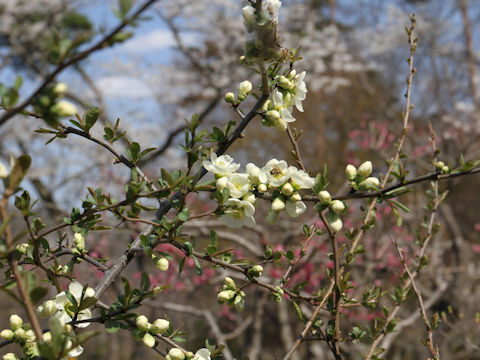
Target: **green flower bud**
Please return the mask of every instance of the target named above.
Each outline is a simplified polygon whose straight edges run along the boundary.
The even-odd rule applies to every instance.
[[[51,111],[57,114],[58,116],[63,117],[67,117],[75,115],[77,111],[77,108],[71,103],[67,101],[63,100],[60,101],[51,107]]]
[[[445,173],[449,173],[450,171],[450,170],[449,166],[446,165],[442,167],[442,172]]]
[[[238,91],[238,99],[241,101],[245,100],[247,96],[251,93],[253,86],[252,88],[252,83],[249,81],[247,80],[240,83]]]
[[[357,171],[357,173],[360,178],[360,179],[364,179],[369,176],[372,172],[372,164],[370,161],[366,161],[360,165]]]
[[[18,341],[22,341],[24,340],[26,335],[26,331],[22,328],[17,328],[14,332],[14,338]]]
[[[192,358],[196,355],[192,354],[194,353],[190,351],[185,354],[188,359]]]
[[[268,126],[272,126],[279,121],[281,117],[279,112],[276,110],[270,110],[266,112],[264,116],[267,121],[266,125]]]
[[[442,171],[443,167],[445,166],[444,162],[440,161],[438,161],[435,163],[435,167],[438,171]]]
[[[5,329],[0,332],[0,337],[2,337],[4,339],[9,341],[13,339],[14,335],[14,332],[12,330],[8,329]]]
[[[155,346],[155,339],[151,334],[147,333],[143,336],[142,342],[146,345],[146,346],[151,348]]]
[[[236,285],[233,279],[229,277],[226,277],[224,280],[224,284],[228,287],[232,288],[236,288]]]
[[[30,249],[33,249],[33,245],[31,245],[27,243],[23,243],[16,246],[16,250],[22,254],[26,255]]]
[[[36,338],[34,331],[30,329],[25,332],[25,340],[28,342],[33,342],[37,339]]]
[[[331,199],[331,196],[329,192],[325,190],[321,191],[320,191],[318,195],[320,200],[323,204],[327,204],[330,203]]]
[[[168,320],[162,319],[157,319],[152,325],[149,331],[155,335],[158,334],[163,334],[168,331],[169,327],[170,327],[170,323]]]
[[[283,75],[278,77],[278,84],[281,88],[289,90],[292,89],[295,85],[295,84],[284,76]]]
[[[223,290],[217,294],[217,299],[220,304],[226,302],[230,300],[236,295],[235,291],[231,290]]]
[[[252,267],[248,270],[248,272],[249,274],[254,277],[260,277],[263,271],[263,267],[260,265],[256,265]]]
[[[18,315],[14,314],[12,315],[11,315],[9,320],[11,329],[14,331],[23,326],[23,321]]]
[[[236,101],[235,96],[233,92],[226,92],[224,96],[224,100],[228,103],[232,104],[236,104]]]
[[[348,180],[353,181],[355,178],[357,174],[357,171],[354,165],[350,164],[349,164],[346,166],[345,173]]]
[[[377,177],[368,177],[368,178],[364,180],[358,184],[358,188],[361,190],[375,190],[379,187],[380,183]]]
[[[142,315],[141,315],[136,318],[136,327],[143,331],[147,331],[150,329],[151,325],[148,321],[148,319],[146,316]]]
[[[333,200],[329,205],[331,210],[337,214],[341,213],[345,208],[345,206],[342,201],[338,200]]]
[[[343,225],[342,221],[338,215],[332,212],[329,212],[327,216],[327,220],[333,232],[337,232],[341,230],[343,226]]]
[[[168,354],[170,356],[171,360],[183,360],[185,359],[185,355],[182,350],[181,350],[177,348],[171,348]]]
[[[63,95],[67,90],[67,84],[63,82],[60,82],[56,84],[53,89],[53,93],[57,95]]]
[[[169,267],[169,262],[166,258],[162,257],[154,257],[153,261],[156,268],[161,271],[167,271]]]
[[[242,296],[238,295],[237,295],[234,300],[234,303],[233,303],[236,310],[240,312],[243,311],[244,307],[244,298]]]

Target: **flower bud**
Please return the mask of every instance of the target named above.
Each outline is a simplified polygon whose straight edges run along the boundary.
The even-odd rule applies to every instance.
[[[228,183],[228,178],[225,176],[221,177],[216,180],[216,186],[217,190],[221,192],[222,191],[227,187]]]
[[[252,267],[248,270],[248,272],[249,274],[254,277],[258,277],[262,275],[263,269],[264,268],[260,265],[256,265]]]
[[[331,210],[337,214],[341,213],[345,208],[345,206],[342,201],[338,200],[333,200],[329,205]]]
[[[13,331],[9,329],[5,329],[0,332],[0,337],[4,339],[9,341],[13,339],[14,335]]]
[[[12,315],[11,315],[9,320],[11,329],[14,331],[23,326],[23,321],[18,315],[14,314]]]
[[[278,197],[274,199],[271,206],[271,210],[275,211],[276,212],[280,211],[284,209],[285,209],[285,202],[282,198]]]
[[[64,327],[64,334],[66,335],[70,335],[72,333],[73,329],[73,327],[69,324],[65,324]]]
[[[288,75],[289,80],[290,79],[294,79],[296,75],[296,70],[294,69],[292,69]]]
[[[82,234],[80,233],[75,233],[74,236],[74,244],[78,251],[83,252],[85,249],[85,240]]]
[[[293,88],[295,85],[288,79],[284,76],[283,75],[278,77],[278,84],[281,88],[286,89],[288,90]]]
[[[63,95],[67,90],[67,84],[63,82],[60,82],[56,84],[53,89],[53,93],[57,95]]]
[[[240,312],[243,311],[244,307],[244,299],[241,295],[237,295],[234,300],[234,303],[233,303],[236,310]]]
[[[153,336],[151,334],[147,333],[146,333],[143,338],[142,340],[143,342],[146,346],[151,348],[155,346],[155,340]]]
[[[42,340],[47,343],[51,342],[52,340],[52,335],[50,331],[46,332],[42,335]]]
[[[368,178],[364,180],[360,183],[358,184],[358,188],[361,190],[376,190],[379,186],[380,184],[378,178],[374,177],[368,177]]]
[[[36,338],[35,334],[33,330],[30,329],[25,332],[25,340],[28,342],[33,342],[37,339]]]
[[[327,220],[333,232],[337,232],[341,230],[343,226],[342,220],[340,218],[337,214],[330,212],[329,212],[327,216]]]
[[[357,173],[360,178],[360,179],[364,179],[369,176],[372,172],[372,164],[370,161],[366,161],[360,165],[357,171]]]
[[[169,262],[166,258],[162,257],[154,257],[153,261],[156,268],[161,271],[167,271],[169,267]]]
[[[59,116],[62,117],[66,117],[75,115],[77,111],[77,108],[71,103],[67,101],[63,100],[61,100],[53,106],[52,105],[51,111],[55,113]]]
[[[268,189],[266,184],[259,184],[257,188],[258,191],[262,193],[266,192]]]
[[[289,200],[296,202],[301,201],[302,199],[299,193],[298,192],[294,192],[290,197]]]
[[[13,353],[8,353],[4,355],[3,356],[3,360],[19,360],[19,358]]]
[[[171,360],[184,360],[185,358],[185,354],[180,349],[176,348],[171,348],[168,354],[170,356]]]
[[[51,316],[52,315],[56,313],[58,309],[56,304],[55,301],[51,300],[49,300],[47,301],[37,308],[37,312],[40,316],[45,317]]]
[[[439,171],[441,171],[444,166],[445,166],[444,162],[440,161],[437,161],[435,164],[435,168]]]
[[[93,288],[89,287],[87,287],[87,289],[85,291],[84,298],[94,298],[95,296],[95,290]]]
[[[239,57],[239,63],[241,64],[245,64],[247,63],[246,59],[247,58],[243,55]]]
[[[6,167],[1,163],[0,164],[0,179],[5,178],[8,176],[8,172]]]
[[[168,320],[162,319],[157,319],[152,325],[150,329],[150,332],[155,335],[158,334],[163,334],[168,331],[169,327],[170,327],[170,323]]]
[[[284,291],[282,287],[278,286],[275,287],[276,292],[280,294],[282,296],[284,295]]]
[[[224,96],[224,100],[228,103],[232,104],[236,104],[236,101],[235,96],[233,92],[226,92]]]
[[[136,318],[136,325],[139,329],[143,331],[147,331],[150,329],[151,325],[148,321],[148,319],[146,316],[142,315],[141,315]]]
[[[245,201],[250,202],[248,203],[254,204],[256,201],[255,195],[253,193],[249,192],[244,195],[243,195],[242,199]]]
[[[283,118],[279,118],[274,124],[274,126],[277,130],[282,131],[286,131],[287,127],[287,123]]]
[[[289,196],[293,194],[294,190],[293,186],[289,183],[285,183],[287,184],[284,184],[281,191],[285,196]]]
[[[14,332],[14,338],[18,341],[22,341],[24,340],[26,335],[26,331],[22,328],[17,328]]]
[[[223,303],[228,301],[234,297],[235,295],[235,291],[231,290],[226,290],[219,292],[217,295],[217,299],[219,303]]]
[[[322,191],[320,191],[318,195],[320,200],[323,204],[327,204],[330,203],[331,199],[331,196],[328,191],[324,190]]]
[[[241,101],[245,100],[252,90],[252,84],[250,81],[246,80],[247,81],[244,81],[239,84],[238,95],[238,99]]]
[[[26,255],[31,247],[33,250],[33,246],[27,243],[23,243],[16,246],[16,250],[22,254]]]
[[[236,288],[236,285],[233,279],[229,277],[226,277],[224,280],[224,282],[227,287]]]
[[[265,113],[265,117],[268,122],[270,126],[275,124],[280,118],[281,117],[279,112],[276,110],[270,110]]]
[[[442,167],[442,172],[445,173],[449,173],[450,169],[449,166],[446,165]]]
[[[353,181],[355,178],[357,174],[357,171],[354,165],[350,164],[349,164],[346,166],[345,173],[348,180]]]

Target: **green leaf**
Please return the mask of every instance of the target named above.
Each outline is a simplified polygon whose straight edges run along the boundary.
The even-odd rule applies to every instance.
[[[117,333],[121,326],[120,325],[121,323],[117,321],[111,320],[107,320],[105,323],[105,328],[107,332],[113,334]]]
[[[140,145],[136,142],[132,142],[129,149],[128,148],[127,152],[130,158],[133,162],[135,162],[139,159],[140,149]]]
[[[303,315],[300,308],[296,302],[292,300],[292,305],[293,305],[298,317],[300,321],[303,321]]]
[[[183,267],[184,269],[185,262],[187,258],[185,257],[181,259],[179,265],[179,274],[180,276],[183,271]]]
[[[48,289],[44,287],[38,286],[29,291],[30,298],[33,304],[35,305],[41,301],[47,294],[48,293]]]
[[[177,216],[177,217],[179,220],[184,222],[188,220],[190,216],[190,213],[188,208],[184,208]]]
[[[93,297],[87,297],[83,299],[82,299],[81,303],[79,307],[78,311],[81,311],[85,309],[89,308],[93,306],[97,303],[97,299]]]
[[[201,276],[203,272],[199,263],[197,259],[198,258],[193,257],[194,262],[197,272],[198,275]]]
[[[147,273],[142,273],[141,280],[141,286],[140,286],[142,291],[144,292],[148,292],[150,289],[150,281],[149,277]]]
[[[99,115],[99,109],[98,107],[94,107],[89,109],[84,113],[83,119],[84,125],[84,131],[88,133],[90,129],[91,129],[98,119]]]

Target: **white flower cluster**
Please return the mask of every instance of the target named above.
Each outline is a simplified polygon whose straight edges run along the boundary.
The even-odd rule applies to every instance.
[[[306,208],[298,191],[302,189],[310,189],[314,186],[315,180],[302,170],[287,165],[286,161],[274,159],[269,160],[262,169],[251,163],[246,165],[246,173],[237,173],[240,165],[233,162],[233,158],[227,155],[218,156],[212,151],[210,160],[202,161],[205,169],[215,174],[217,190],[221,192],[226,188],[229,193],[229,199],[224,202],[224,213],[219,219],[230,227],[235,228],[244,226],[252,227],[256,224],[254,218],[256,198],[253,192],[265,193],[269,191],[272,193],[272,203],[267,220],[271,223],[275,222],[280,211],[285,210],[291,217],[297,217],[305,212]]]
[[[281,131],[285,131],[287,128],[287,123],[296,121],[292,114],[294,105],[299,111],[303,112],[302,100],[305,100],[307,91],[306,85],[304,79],[305,79],[306,72],[304,71],[298,75],[294,69],[289,72],[287,76],[282,75],[276,76],[277,84],[277,88],[275,88],[271,95],[271,99],[266,101],[262,108],[263,115],[262,124],[268,127],[274,127]]]

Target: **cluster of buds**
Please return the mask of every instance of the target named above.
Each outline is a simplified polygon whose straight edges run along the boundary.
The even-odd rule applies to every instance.
[[[29,325],[25,324],[20,316],[13,314],[9,318],[10,329],[5,329],[0,332],[0,337],[6,340],[15,342],[20,345],[24,353],[28,356],[32,358],[40,356],[39,350],[36,342],[36,338],[35,334]],[[13,354],[9,353],[6,359],[19,359]]]
[[[28,256],[32,254],[33,252],[34,246],[30,244],[26,243],[21,243],[16,246],[16,250],[23,255],[27,255]]]
[[[239,84],[237,95],[237,97],[234,96],[236,95],[232,92],[227,92],[224,97],[225,101],[233,105],[238,105],[242,102],[249,96],[252,91],[253,87],[251,82],[247,80],[245,80]]]
[[[154,335],[161,335],[165,333],[169,330],[170,326],[170,321],[163,319],[157,319],[152,323],[149,322],[147,317],[143,315],[139,315],[136,319],[136,324],[138,332],[137,337],[141,337],[144,344],[149,347],[155,347],[155,340]]]
[[[339,200],[332,200],[330,193],[326,190],[318,192],[318,196],[323,207],[328,207],[329,211],[327,215],[327,220],[333,232],[337,232],[341,230],[343,226],[343,223],[340,217],[344,213],[346,208],[344,203]]]
[[[77,113],[76,107],[70,102],[63,100],[63,98],[67,90],[67,85],[61,82],[53,86],[47,88],[37,97],[32,102],[35,112],[43,118],[47,123],[53,127],[58,127],[59,123],[59,118],[72,116]]]
[[[435,166],[436,170],[444,174],[448,174],[450,171],[450,167],[443,162],[441,161],[437,161],[435,164]]]
[[[74,239],[73,243],[74,247],[72,250],[73,253],[80,254],[84,254],[85,252],[85,239],[83,235],[81,233],[77,232],[74,235]]]
[[[275,290],[272,294],[276,302],[281,302],[284,295],[284,291],[282,287],[276,285]]]
[[[380,184],[379,179],[375,177],[370,177],[372,170],[372,164],[370,161],[366,161],[359,166],[357,170],[354,165],[348,164],[345,171],[347,179],[350,181],[351,185],[354,190],[370,190],[377,191]]]
[[[228,198],[223,204],[223,213],[219,219],[232,228],[244,226],[251,227],[255,225],[254,217],[256,200],[254,192],[262,193],[271,192],[272,198],[272,204],[266,221],[274,224],[280,211],[285,210],[291,217],[297,217],[304,213],[306,208],[298,191],[302,189],[310,189],[314,186],[315,180],[302,170],[300,170],[293,166],[288,166],[284,160],[273,159],[267,162],[264,167],[260,168],[251,163],[246,165],[246,173],[237,173],[241,164],[236,164],[230,156],[226,155],[218,156],[212,151],[210,160],[203,161],[204,168],[214,174],[216,179],[216,188],[222,194],[228,189]]]
[[[219,290],[217,294],[217,299],[220,304],[225,303],[230,306],[234,306],[237,311],[243,311],[245,298],[245,293],[238,289],[233,279],[227,276],[224,280],[224,284]],[[263,267],[260,272],[263,271]]]

